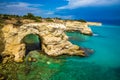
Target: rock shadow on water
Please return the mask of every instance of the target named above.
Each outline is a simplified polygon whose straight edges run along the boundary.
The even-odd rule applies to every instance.
[[[29,44],[26,44],[26,56],[30,51],[37,50],[41,50],[41,48],[40,43],[33,43]]]
[[[120,66],[112,69],[113,70],[114,70],[116,76],[120,79]]]
[[[87,57],[92,55],[94,52],[94,50],[93,49],[80,47],[80,49],[84,51],[86,56],[87,56]]]
[[[80,33],[81,32],[76,31],[74,32],[66,32],[67,36],[69,36],[69,41],[74,41],[72,40],[84,42],[88,40],[90,40],[88,39],[92,36],[85,35]]]
[[[0,54],[0,64],[2,61],[2,56]]]
[[[81,56],[73,55],[68,55],[64,54],[59,56],[54,57],[57,59],[62,59],[60,60],[66,61],[66,59],[72,59],[70,58],[78,59],[79,59],[79,60],[84,58],[85,59],[90,57],[94,54],[94,50],[93,49],[80,47],[80,50],[83,50],[85,53],[84,52],[85,56]]]
[[[64,62],[62,60],[58,59],[54,59],[47,56],[42,52],[40,51],[36,51],[37,50],[33,51],[30,51],[26,56],[24,59],[24,62],[20,63],[17,63],[12,61],[10,62],[11,61],[8,62],[3,64],[2,62],[0,65],[0,80],[3,80],[5,79],[2,79],[3,77],[6,78],[5,80],[49,80],[49,77],[59,70],[59,69]]]
[[[26,57],[25,59],[25,63],[27,68],[23,69],[25,70],[25,73],[28,79],[31,80],[32,80],[32,78],[36,79],[41,80],[49,80],[49,77],[53,74],[58,71],[60,67],[63,63],[63,61],[56,59],[51,58],[47,56],[42,52],[40,52],[35,50],[30,52],[29,53]],[[31,77],[31,78],[29,77],[30,75]]]
[[[26,56],[30,51],[37,50],[41,50],[42,49],[41,45],[42,47],[42,39],[40,38],[41,37],[36,34],[29,34],[25,36],[22,41],[23,41],[24,44],[25,42],[26,50]]]

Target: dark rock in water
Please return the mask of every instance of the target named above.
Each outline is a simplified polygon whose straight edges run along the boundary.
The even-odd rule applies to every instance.
[[[5,76],[2,74],[0,74],[0,80],[6,80]]]
[[[40,44],[38,43],[33,43],[31,44],[26,44],[26,53],[27,55],[30,51],[37,50],[41,50]]]
[[[120,77],[120,67],[115,68],[114,70],[116,74],[116,75]]]
[[[2,56],[0,54],[0,64],[2,61]]]
[[[94,50],[93,49],[85,48],[79,48],[85,51],[86,56],[90,56],[93,52],[94,54]]]

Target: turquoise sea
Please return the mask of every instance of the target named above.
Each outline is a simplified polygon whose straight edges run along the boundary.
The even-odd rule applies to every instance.
[[[78,32],[69,32],[65,33],[69,36],[69,39],[72,43],[80,46],[84,48],[88,48],[94,50],[94,53],[88,57],[80,57],[72,56],[65,58],[67,61],[61,68],[53,77],[54,79],[52,80],[120,80],[120,35],[119,37],[120,31],[120,26],[106,25],[104,25],[100,27],[91,26],[91,30],[92,29],[94,33],[93,36],[89,36],[81,34]]]
[[[120,35],[119,37],[120,31],[120,26],[102,25],[104,26],[98,27],[91,26],[92,29],[94,34],[92,35],[94,36],[88,36],[80,34],[79,33],[79,32],[68,33],[66,34],[70,37],[70,41],[74,44],[81,46],[81,47],[93,49],[94,51],[93,55],[89,56],[91,57],[84,58],[80,61],[85,61],[89,62],[87,61],[91,62],[101,65],[112,67],[116,67],[120,66],[120,41],[119,43],[120,39]]]
[[[45,53],[38,51],[31,51],[26,55],[24,63],[16,63],[14,62],[6,64],[0,64],[0,76],[3,75],[6,79],[7,80],[120,80],[120,35],[119,37],[120,31],[120,26],[106,25],[104,25],[99,27],[91,26],[90,26],[94,34],[92,35],[94,36],[89,36],[81,34],[78,32],[66,32],[66,33],[69,37],[69,41],[73,43],[74,44],[78,45],[86,50],[88,50],[90,49],[94,51],[92,54],[86,57],[74,56],[66,56],[66,55],[58,57],[49,57],[43,54]],[[39,43],[38,36],[30,35],[25,38],[26,43],[28,43],[32,41],[30,40],[34,41],[35,45],[34,48],[38,47],[35,42]],[[28,45],[28,49],[30,46],[32,45]],[[34,60],[35,61],[30,61],[30,60]],[[32,48],[33,50],[35,49],[33,48]]]

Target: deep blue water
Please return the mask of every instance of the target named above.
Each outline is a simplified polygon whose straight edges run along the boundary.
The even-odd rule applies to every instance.
[[[93,50],[94,50],[94,52],[91,56],[87,57],[78,57],[74,56],[68,57],[66,58],[67,62],[62,66],[61,65],[61,69],[53,76],[53,80],[64,80],[62,79],[69,80],[120,80],[120,35],[119,37],[120,31],[120,26],[102,25],[104,26],[98,27],[91,26],[91,30],[92,29],[94,34],[93,36],[89,36],[81,34],[78,32],[69,32],[65,33],[69,36],[69,40],[74,44],[81,46],[85,48],[89,48]]]

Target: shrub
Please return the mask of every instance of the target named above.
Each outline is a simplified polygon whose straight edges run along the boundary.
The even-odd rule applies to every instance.
[[[33,20],[37,18],[31,13],[27,13],[29,14],[23,16],[23,18],[28,19],[32,19]]]
[[[36,19],[35,22],[42,22],[42,20],[40,19]]]
[[[87,21],[83,19],[78,20],[76,21],[85,22],[86,24]]]
[[[19,20],[13,25],[16,26],[21,26],[23,23]]]
[[[55,17],[54,19],[62,20],[61,19],[61,18]]]
[[[46,18],[46,21],[49,22],[54,22],[51,18],[47,17],[49,18]]]
[[[6,14],[4,14],[2,18],[3,19],[9,19],[9,16]]]
[[[37,19],[42,19],[42,17],[40,16],[36,16]]]
[[[4,46],[5,48],[4,44],[4,40],[2,30],[1,32],[2,27],[0,25],[0,55],[4,50]]]

